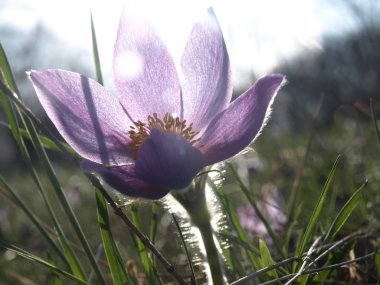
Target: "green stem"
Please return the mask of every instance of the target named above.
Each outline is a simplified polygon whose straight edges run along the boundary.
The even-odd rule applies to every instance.
[[[220,285],[225,284],[221,261],[214,237],[214,232],[211,223],[211,217],[209,212],[205,195],[205,180],[194,183],[191,188],[184,193],[178,192],[173,195],[176,199],[187,211],[190,217],[192,224],[197,227],[200,231],[206,252],[207,258],[211,273],[211,277],[214,285]]]
[[[206,251],[208,262],[210,268],[212,280],[214,285],[221,284],[225,284],[222,270],[221,266],[221,262],[219,257],[219,253],[215,243],[212,227],[209,220],[198,227],[200,231],[202,238]]]

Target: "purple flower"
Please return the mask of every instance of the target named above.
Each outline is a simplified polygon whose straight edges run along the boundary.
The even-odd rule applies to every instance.
[[[264,216],[266,220],[270,223],[271,227],[274,231],[281,231],[284,227],[287,219],[281,207],[281,198],[278,190],[276,186],[272,184],[268,183],[268,184],[263,185],[261,191],[262,195],[262,199],[257,199],[256,203],[259,209]],[[255,235],[259,235],[264,238],[267,244],[272,244],[272,242],[268,235],[267,230],[263,222],[257,215],[255,210],[251,204],[247,204],[246,206],[238,207],[236,210],[242,227],[250,232]]]
[[[77,73],[61,70],[31,71],[30,77],[39,99],[46,112],[68,144],[85,159],[81,165],[84,170],[100,174],[107,183],[120,192],[130,196],[158,199],[164,196],[171,190],[180,190],[189,185],[197,173],[204,167],[224,160],[240,152],[252,142],[265,123],[272,100],[285,79],[279,73],[260,78],[256,83],[237,99],[230,103],[232,94],[229,59],[221,30],[212,9],[209,9],[206,17],[194,25],[182,55],[180,66],[177,70],[172,57],[149,21],[128,7],[121,18],[114,51],[113,68],[117,97],[112,94],[95,81]]]

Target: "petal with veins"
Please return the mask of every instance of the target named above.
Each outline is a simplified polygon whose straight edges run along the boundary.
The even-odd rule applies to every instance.
[[[200,132],[204,129],[215,115],[226,108],[231,100],[232,90],[229,59],[222,33],[222,32],[212,9],[210,8],[206,17],[201,21],[195,24],[189,38],[181,60],[181,65],[183,77],[182,88],[182,92],[184,107],[184,114],[183,118],[193,123],[194,129]]]
[[[208,165],[227,159],[237,154],[251,143],[265,124],[270,108],[272,102],[277,92],[283,83],[284,79],[283,75],[277,74],[272,74],[259,79],[252,87],[230,104],[228,108],[216,116],[211,122],[198,143],[201,151],[206,157]]]
[[[105,88],[95,81],[77,73],[61,70],[47,70],[45,71],[31,71],[30,77],[39,99],[47,114],[63,137],[80,155],[89,160],[99,163],[114,165],[119,164],[124,164],[131,161],[128,148],[129,138],[127,134],[129,126],[133,125],[126,115],[116,97],[109,93]]]
[[[178,75],[172,58],[167,48],[160,38],[152,25],[146,17],[143,12],[132,5],[125,7],[123,14],[120,21],[118,33],[114,49],[113,68],[115,84],[119,98],[121,102],[133,121],[146,121],[147,117],[153,113],[157,113],[159,117],[163,117],[167,112],[179,114],[181,109],[180,90]]]

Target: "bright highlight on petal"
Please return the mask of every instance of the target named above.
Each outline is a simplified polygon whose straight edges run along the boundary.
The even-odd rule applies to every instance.
[[[279,74],[264,76],[235,101],[231,102],[232,90],[229,59],[222,32],[212,8],[209,9],[202,20],[194,24],[181,59],[180,70],[177,70],[172,57],[164,43],[145,14],[131,5],[126,7],[120,21],[114,52],[113,68],[117,97],[111,94],[95,81],[79,74],[61,70],[34,71],[30,73],[30,78],[42,105],[64,139],[85,159],[82,163],[83,170],[99,174],[112,187],[124,195],[158,200],[172,190],[180,191],[188,186],[200,170],[208,165],[219,162],[237,154],[249,145],[260,132],[268,117],[271,104],[284,81],[284,76]]]
[[[138,5],[138,3],[132,3],[128,2],[121,17],[114,49],[113,62],[113,67],[114,81],[120,102],[128,113],[133,121],[144,121],[150,114],[157,113],[159,117],[163,117],[167,113],[180,112],[181,108],[180,86],[174,61],[162,39],[150,21]],[[123,67],[131,57],[133,66],[129,67]],[[134,78],[124,76],[130,70]]]
[[[119,55],[119,56],[115,62],[115,67],[116,73],[128,80],[135,80],[139,78],[141,76],[143,76],[145,61],[144,63],[144,58],[138,51],[128,50]]]

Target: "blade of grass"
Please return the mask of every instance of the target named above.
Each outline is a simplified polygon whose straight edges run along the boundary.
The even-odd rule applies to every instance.
[[[0,98],[0,102],[3,108],[6,118],[9,123],[10,128],[14,138],[16,141],[18,146],[21,147],[21,138],[17,118],[16,118],[13,106],[10,101],[10,100],[1,90],[0,93],[1,94]],[[15,91],[17,87],[13,78],[12,72],[7,58],[4,50],[0,42],[0,80],[7,83]]]
[[[109,219],[106,202],[100,191],[97,188],[96,193],[96,198],[98,213],[98,221],[103,242],[103,244],[111,274],[115,285],[122,284],[133,284],[133,282],[125,269],[124,263],[119,251],[114,240],[110,227]]]
[[[150,232],[149,237],[152,243],[154,244],[156,238],[158,226],[158,218],[159,206],[158,202],[154,201],[152,204],[152,217],[150,227]],[[156,266],[156,260],[152,252],[149,252],[150,257],[153,262],[153,265]]]
[[[106,282],[98,264],[79,223],[75,214],[68,202],[67,198],[58,180],[54,170],[44,148],[43,148],[33,124],[27,117],[24,121],[25,126],[30,135],[37,154],[42,164],[47,172],[50,182],[67,216],[69,221],[73,228],[83,248],[98,279],[101,284],[106,285]]]
[[[242,256],[241,247],[246,250],[251,250],[252,253],[254,249],[255,250],[259,251],[250,244],[243,243],[239,237],[235,236],[231,233],[230,229],[225,229],[218,231],[218,237],[222,246],[222,255],[224,258],[228,269],[232,279],[237,279],[244,275],[246,271],[243,267],[242,262],[243,261],[241,257]],[[236,247],[239,246],[239,248]]]
[[[269,250],[265,242],[261,239],[259,239],[259,247],[261,255],[261,269],[264,268],[268,267],[275,264],[275,263],[272,258]],[[274,278],[278,278],[278,275],[275,269],[273,270],[271,270],[266,273],[269,277]]]
[[[60,225],[49,200],[46,195],[45,191],[35,170],[31,164],[30,157],[26,148],[23,141],[21,141],[20,149],[27,166],[31,173],[32,177],[36,184],[40,194],[41,194],[54,225],[54,226],[57,231],[62,248],[64,252],[64,255],[60,254],[64,262],[69,265],[73,273],[77,276],[83,279],[86,279],[84,272],[81,266],[79,261],[69,243]],[[31,212],[26,204],[23,205],[19,202],[22,200],[18,197],[18,205],[22,207],[22,210]],[[37,226],[40,231],[44,237],[48,238],[49,235],[42,232],[43,228]],[[54,244],[54,243],[49,237],[48,241],[50,244]],[[29,215],[30,218],[33,217]]]
[[[376,253],[375,258],[375,263],[377,275],[380,281],[380,253],[379,249]]]
[[[361,185],[359,189],[357,189],[341,209],[331,225],[325,237],[325,241],[330,241],[333,239],[343,226],[351,214],[358,204],[362,196],[361,195],[362,191],[367,184],[367,180],[363,185]]]
[[[227,239],[232,243],[244,248],[245,250],[249,251],[254,254],[255,257],[258,258],[260,254],[260,252],[252,243],[243,241],[242,239],[237,236],[235,236],[232,232],[228,230],[224,230],[219,233],[220,236]]]
[[[102,284],[106,284],[96,260],[91,250],[75,215],[59,183],[46,152],[41,143],[41,142],[32,122],[27,118],[23,117],[20,112],[21,118],[32,141],[33,145],[40,160],[47,171],[48,177],[62,206],[82,245],[86,253],[95,272]],[[84,275],[80,262],[69,245],[69,243],[65,236],[63,229],[59,225],[58,220],[55,216],[54,211],[47,198],[45,198],[50,209],[50,213],[54,220],[60,237],[60,240],[65,249],[65,252],[69,254],[70,258],[69,261],[71,266],[75,268],[77,273],[81,272],[81,275]],[[46,197],[43,190],[42,189],[41,194]]]
[[[297,226],[298,217],[300,216],[303,208],[303,202],[300,202],[295,212],[294,217],[292,222],[287,224],[284,242],[284,250],[285,252],[289,252],[289,248],[294,247],[294,245],[292,245],[292,241],[294,238],[294,230]]]
[[[241,257],[242,256],[241,247],[246,251],[248,251],[252,253],[254,257],[258,260],[260,254],[259,250],[250,243],[242,241],[239,237],[232,234],[230,230],[223,230],[218,233],[219,238],[223,241],[227,241],[230,246],[222,248],[223,252],[223,256],[226,260],[227,266],[231,273],[234,277],[234,279],[239,278],[245,275],[246,271],[245,266],[242,265],[242,262],[246,263],[246,260],[243,261]],[[240,248],[236,248],[237,245]]]
[[[380,134],[379,127],[378,127],[376,118],[372,97],[370,100],[370,105],[372,117],[376,133],[378,142],[379,146],[380,144]]]
[[[159,205],[155,200],[152,204],[152,221],[150,227],[150,239],[152,243],[154,243],[156,238],[158,225],[158,219]]]
[[[39,177],[32,164],[27,150],[22,140],[21,150],[26,163],[39,192],[44,201],[48,211],[58,235],[60,243],[64,252],[67,261],[73,273],[74,274],[82,279],[86,279],[84,271],[79,260],[71,246],[61,226],[55,213],[54,208],[48,198],[47,193],[40,181]],[[21,111],[19,114],[24,123],[29,119],[22,117]]]
[[[151,284],[156,284],[156,280],[157,281],[154,277],[153,262],[150,258],[148,254],[145,246],[141,241],[140,239],[136,239],[137,250],[144,269],[149,279]],[[138,212],[138,207],[134,205],[132,205],[131,210],[131,214],[132,220],[135,225],[139,231],[142,231],[142,228]]]
[[[191,272],[191,283],[192,285],[197,284],[196,277],[195,279],[195,274],[191,259],[183,234],[180,226],[174,214],[172,212],[172,216],[175,224],[180,235],[181,240],[184,247],[185,251],[188,261]]]
[[[4,81],[9,85],[11,89],[16,91],[18,94],[18,89],[15,81],[14,78],[12,71],[4,49],[3,48],[2,44],[0,42],[0,68],[2,72],[3,78],[5,79]]]
[[[235,278],[232,279],[240,278],[246,274],[246,270],[243,266],[240,260],[241,258],[241,252],[232,247],[228,247],[224,249],[223,250],[223,255],[226,259],[226,262],[228,267],[230,271],[231,276]]]
[[[11,131],[13,136],[16,141],[17,145],[20,147],[22,143],[21,141],[21,137],[17,120],[15,116],[14,115],[14,109],[10,101],[0,89],[0,103],[4,111],[5,116],[7,120],[9,123],[9,128]],[[0,75],[0,79],[1,81],[1,77]]]
[[[185,285],[186,283],[180,274],[176,270],[174,266],[165,258],[151,242],[147,236],[139,230],[136,226],[131,220],[123,211],[121,207],[115,203],[115,202],[104,188],[97,177],[95,175],[88,173],[85,174],[91,182],[94,187],[100,190],[102,194],[106,200],[112,208],[114,212],[134,234],[130,235],[136,239],[138,238],[154,255],[161,263],[167,272],[173,276],[180,285]]]
[[[14,135],[25,162],[34,180],[41,195],[44,200],[55,227],[58,233],[59,239],[63,250],[65,254],[63,258],[64,262],[69,265],[73,273],[74,274],[82,279],[86,279],[84,272],[79,261],[74,252],[70,246],[60,225],[59,224],[54,212],[53,208],[49,202],[46,195],[38,176],[31,162],[28,150],[25,145],[23,140],[20,134],[16,116],[13,108],[9,108],[9,113],[10,119],[16,121],[16,126],[10,128],[17,130],[12,132]],[[3,49],[0,49],[0,55],[2,64],[1,67],[2,74],[6,73],[6,77],[9,85],[17,89],[17,87],[12,75],[9,64]],[[24,205],[23,209],[28,211],[28,207]],[[23,119],[23,116],[20,111],[19,114],[20,118]],[[43,236],[48,237],[49,235],[42,232]],[[12,92],[12,90],[7,90],[7,89],[1,91],[7,91]],[[11,101],[9,102],[11,107],[12,107]],[[48,240],[51,245],[52,241]],[[0,82],[3,86],[2,80]],[[15,96],[19,98],[14,94],[11,95]],[[18,201],[22,201],[19,198]],[[17,108],[16,106],[16,110],[19,111]],[[29,216],[30,218],[33,216]],[[40,230],[42,229],[38,227]],[[8,88],[7,86],[4,87]]]
[[[263,223],[266,229],[268,234],[271,238],[276,249],[278,253],[283,258],[287,257],[286,256],[281,246],[278,238],[274,232],[270,224],[263,214],[262,214],[260,210],[247,187],[245,186],[234,167],[229,163],[226,165],[228,165],[234,177],[237,181],[243,193],[246,197],[249,202],[254,209],[256,214],[258,217]]]
[[[341,158],[340,154],[335,161],[329,174],[325,184],[323,190],[315,207],[312,215],[309,222],[306,230],[296,251],[296,255],[301,257],[307,245],[311,239],[313,235],[314,230],[316,226],[318,218],[322,210],[324,202],[327,196],[328,191],[333,180],[337,166]],[[299,270],[300,262],[298,262],[297,265],[297,271]]]
[[[93,50],[93,54],[96,72],[96,77],[98,82],[102,85],[103,85],[103,81],[101,68],[99,56],[97,41],[96,36],[95,28],[93,19],[92,14],[90,14],[91,24],[92,45]]]
[[[309,136],[307,140],[306,148],[302,158],[302,160],[297,170],[296,176],[293,185],[288,203],[287,211],[288,215],[288,219],[287,224],[291,224],[294,218],[295,208],[298,195],[301,185],[302,178],[305,165],[306,165],[307,159],[309,155],[311,147],[315,133],[315,126],[319,117],[323,104],[325,95],[321,94],[318,104],[312,119],[310,131]]]
[[[220,200],[225,211],[227,215],[228,216],[232,226],[235,230],[239,239],[244,243],[249,244],[248,239],[241,225],[239,218],[236,213],[234,208],[230,202],[228,198],[221,189],[214,184],[213,185],[213,189],[214,189],[216,194]],[[260,268],[259,264],[257,259],[252,252],[248,251],[245,248],[245,253],[248,259],[251,264],[256,270]]]
[[[163,285],[163,282],[158,274],[157,270],[150,255],[148,253],[147,249],[145,245],[141,240],[134,237],[135,245],[136,246],[142,263],[145,271],[150,281],[150,284],[158,284]],[[138,207],[134,205],[133,205],[131,209],[131,214],[132,220],[139,231],[142,232],[142,228],[141,223],[138,212]],[[135,235],[132,232],[133,236]]]
[[[59,274],[56,269],[51,269],[51,274],[53,281],[53,285],[62,285],[62,284]],[[48,262],[55,266],[57,266],[55,261],[54,260],[50,255],[49,253],[48,255]]]
[[[12,201],[14,203],[23,210],[23,211],[36,227],[54,250],[61,258],[66,264],[67,265],[69,265],[65,256],[57,245],[46,230],[45,229],[42,223],[32,212],[27,205],[21,198],[13,188],[5,181],[3,177],[0,176],[0,192],[4,191],[10,196],[8,196]]]
[[[11,244],[5,241],[1,240],[0,241],[0,247],[2,247],[15,253],[20,256],[35,262],[59,273],[63,276],[74,281],[80,283],[78,284],[90,285],[90,283],[71,274],[44,260],[26,251]]]
[[[47,149],[55,151],[61,151],[61,150],[54,141],[47,137],[43,135],[39,134],[38,136],[39,136],[41,143],[45,149]],[[29,139],[30,141],[30,137],[28,133],[25,129],[21,128],[19,128],[19,132],[24,139]],[[12,130],[11,125],[4,122],[0,121],[0,126],[10,130]],[[68,145],[67,144],[63,144],[66,148],[67,152],[71,153],[74,155],[76,155],[74,150]]]

